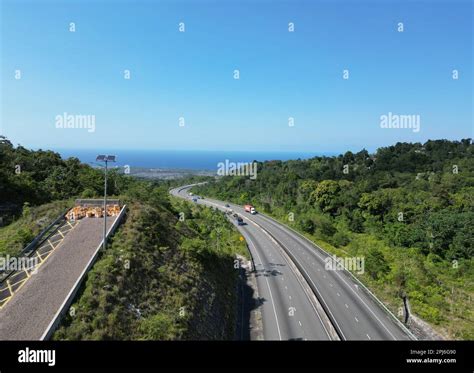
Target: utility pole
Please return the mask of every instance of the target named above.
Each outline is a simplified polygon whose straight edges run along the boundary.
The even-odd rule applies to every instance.
[[[113,155],[98,155],[96,159],[97,161],[104,162],[105,164],[105,168],[104,189],[104,216],[103,237],[103,248],[104,252],[106,250],[107,232],[107,178],[108,162],[115,162],[115,156]]]

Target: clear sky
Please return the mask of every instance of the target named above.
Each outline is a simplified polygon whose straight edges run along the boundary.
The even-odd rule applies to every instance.
[[[201,1],[89,1],[1,0],[1,116],[0,131],[14,143],[33,148],[70,148],[246,150],[275,150],[325,152],[375,148],[401,141],[424,141],[429,139],[473,137],[473,1],[263,1]],[[390,113],[402,115],[420,115],[420,131],[380,128],[380,116]],[[55,117],[64,113],[76,115],[95,115],[95,132],[74,128],[56,128]],[[131,71],[131,80],[123,79],[126,68]],[[457,81],[451,77],[454,68],[460,73]],[[76,32],[69,32],[70,22],[75,22]],[[185,22],[185,32],[179,32],[179,22]],[[398,22],[403,22],[404,32],[397,32]],[[294,32],[287,31],[289,22],[294,22]],[[349,70],[349,79],[343,79],[343,69]],[[179,117],[184,117],[185,127],[179,127]],[[233,79],[236,68],[240,73],[240,80]],[[21,79],[15,79],[15,70],[21,70]],[[288,125],[288,117],[294,117],[294,127]]]

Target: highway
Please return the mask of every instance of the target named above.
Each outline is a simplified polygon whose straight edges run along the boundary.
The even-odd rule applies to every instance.
[[[279,246],[267,233],[250,222],[245,225],[237,227],[246,240],[254,260],[259,297],[261,301],[261,310],[263,322],[263,332],[265,340],[328,340],[337,338],[337,334],[331,331],[329,320],[325,320],[324,312],[318,306],[316,299],[309,288]],[[173,195],[188,199],[187,189],[182,190],[178,188],[171,191]],[[214,206],[207,200],[199,200],[199,204]],[[223,203],[221,207],[225,211]]]
[[[249,223],[242,230],[246,238],[250,237],[249,243],[254,260],[264,267],[266,271],[276,269],[273,264],[285,263],[278,254],[281,248],[285,248],[296,265],[324,309],[326,318],[331,320],[332,325],[342,340],[403,340],[414,339],[410,332],[372,295],[345,270],[326,270],[324,259],[329,256],[320,248],[292,229],[260,213],[253,215],[246,213],[241,206],[229,203],[230,207]],[[286,333],[284,338],[274,338],[278,336],[271,329],[277,315],[283,314],[285,306],[285,295],[290,293],[287,289],[282,289],[277,285],[278,281],[274,281],[267,287],[273,291],[273,303],[276,310],[274,318],[268,310],[263,311],[263,319],[265,335],[269,339],[290,339]],[[304,292],[298,291],[298,282],[285,273],[285,287],[291,280],[291,301],[296,303],[304,297]],[[197,203],[215,207],[225,210],[225,202],[207,198],[198,199]],[[193,186],[186,186],[170,191],[174,195],[189,199],[188,191]],[[306,319],[311,321],[312,310],[308,307],[300,308],[299,318],[303,318],[302,313],[308,313]],[[265,292],[265,284],[261,280],[258,284],[259,292]],[[312,333],[313,337],[304,339],[328,339]],[[305,335],[309,333],[306,324],[301,327]],[[280,324],[289,317],[281,318]],[[319,311],[318,317],[324,318]]]

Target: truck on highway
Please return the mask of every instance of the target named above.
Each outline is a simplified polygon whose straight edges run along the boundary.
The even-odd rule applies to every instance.
[[[244,210],[247,212],[248,212],[252,214],[256,214],[257,212],[256,210],[252,205],[248,204],[244,206]]]

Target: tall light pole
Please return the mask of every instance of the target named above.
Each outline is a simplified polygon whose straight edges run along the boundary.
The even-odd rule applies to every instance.
[[[104,189],[104,217],[103,238],[103,250],[105,251],[106,247],[107,231],[107,176],[108,162],[115,162],[116,155],[98,155],[96,159],[96,161],[101,162],[105,162],[105,168]]]

